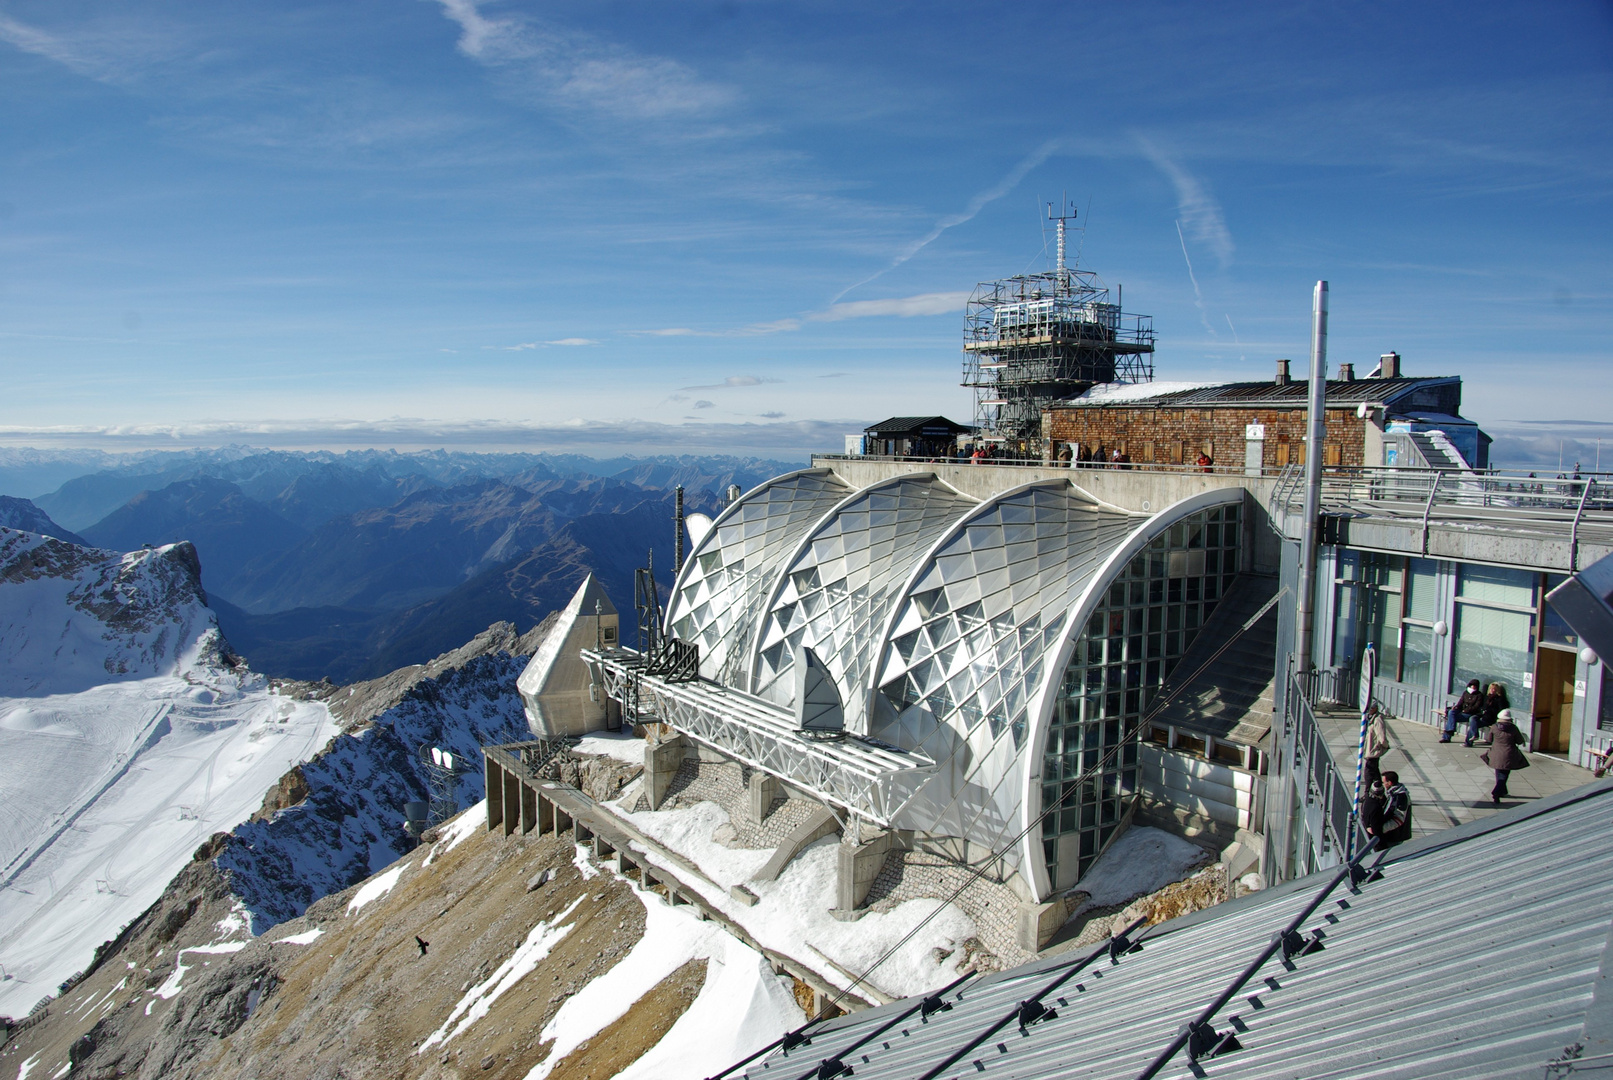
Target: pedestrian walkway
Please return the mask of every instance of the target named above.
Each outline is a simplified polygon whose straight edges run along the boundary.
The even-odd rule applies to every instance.
[[[1489,800],[1495,774],[1480,758],[1486,746],[1463,747],[1460,731],[1453,742],[1441,745],[1437,727],[1402,719],[1389,719],[1388,723],[1393,749],[1382,758],[1380,768],[1397,772],[1411,794],[1414,837],[1448,828],[1586,784],[1594,779],[1590,771],[1535,753],[1527,754],[1532,767],[1512,772],[1508,786],[1510,797],[1498,808]],[[1347,710],[1318,711],[1315,716],[1336,764],[1347,783],[1353,783],[1361,714]]]

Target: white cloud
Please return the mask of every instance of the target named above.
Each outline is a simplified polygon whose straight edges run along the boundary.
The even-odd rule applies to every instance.
[[[599,340],[576,337],[569,337],[556,340],[547,341],[545,344],[553,346],[563,346],[567,347],[582,346],[592,346],[600,344]]]
[[[696,410],[713,408],[715,403],[708,400],[696,400],[692,407]]]
[[[670,337],[708,337],[717,338],[759,336],[798,329],[802,323],[799,319],[788,318],[769,322],[753,324],[744,327],[715,330],[704,330],[685,327],[663,328],[628,332],[635,335]]]
[[[1138,135],[1135,140],[1145,156],[1170,179],[1176,191],[1178,202],[1178,214],[1187,234],[1192,235],[1196,243],[1206,246],[1224,267],[1230,263],[1235,246],[1226,224],[1221,206],[1200,181],[1144,137]]]
[[[0,14],[0,40],[22,50],[63,65],[78,74],[98,81],[117,84],[128,82],[150,65],[175,58],[181,51],[177,37],[144,22],[136,22],[119,18],[105,18],[78,28],[72,34],[53,33]]]
[[[519,72],[528,78],[530,87],[551,103],[609,112],[632,119],[658,119],[676,115],[704,115],[730,104],[736,96],[731,88],[702,79],[693,69],[667,58],[643,55],[575,33],[562,33],[520,16],[492,17],[483,14],[480,0],[439,0],[446,17],[460,26],[459,52],[485,65]]]
[[[721,383],[683,387],[679,390],[688,391],[715,390],[748,387],[781,382],[779,379],[752,375],[738,375],[726,377]]]
[[[806,455],[839,449],[844,432],[859,431],[875,418],[826,419],[763,423],[721,423],[702,420],[696,423],[670,424],[635,419],[595,420],[579,418],[558,422],[495,420],[435,420],[397,417],[380,420],[336,419],[296,419],[103,426],[82,425],[46,427],[0,426],[0,447],[99,448],[115,451],[237,445],[294,449],[395,448],[401,450],[447,447],[490,450],[550,450],[579,452],[704,452]]]
[[[853,318],[891,316],[908,317],[946,314],[963,310],[971,295],[968,291],[929,293],[906,297],[832,304],[827,310],[808,317],[815,321],[836,321]]]

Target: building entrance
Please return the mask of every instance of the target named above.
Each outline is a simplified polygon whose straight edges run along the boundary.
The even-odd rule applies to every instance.
[[[1574,652],[1542,646],[1537,652],[1533,714],[1535,730],[1531,748],[1548,753],[1567,753],[1569,749],[1575,691],[1576,656]]]

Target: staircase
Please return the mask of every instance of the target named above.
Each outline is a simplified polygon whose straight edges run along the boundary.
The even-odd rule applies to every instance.
[[[1273,719],[1274,660],[1278,614],[1275,606],[1184,688],[1153,721],[1157,725],[1171,726],[1221,741],[1246,746],[1256,746],[1269,730]],[[1166,681],[1164,694],[1172,693],[1184,678],[1191,678],[1276,592],[1277,584],[1275,577],[1240,575]]]

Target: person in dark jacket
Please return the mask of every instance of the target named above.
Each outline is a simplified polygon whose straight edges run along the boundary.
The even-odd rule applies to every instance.
[[[1459,723],[1467,722],[1466,746],[1471,746],[1478,731],[1479,721],[1482,716],[1485,699],[1479,679],[1472,679],[1468,683],[1464,692],[1456,703],[1447,710],[1440,742],[1449,743]]]
[[[1510,708],[1510,703],[1505,686],[1498,682],[1491,682],[1486,689],[1485,702],[1480,722],[1480,728],[1490,728],[1495,724],[1501,711]]]
[[[1514,721],[1511,709],[1504,709],[1499,714],[1494,729],[1492,746],[1481,755],[1481,759],[1493,769],[1495,774],[1495,783],[1491,794],[1492,802],[1498,806],[1503,798],[1508,797],[1508,779],[1511,771],[1529,767],[1530,763],[1521,749],[1526,740],[1523,734]]]
[[[1411,808],[1408,789],[1399,781],[1398,773],[1388,769],[1382,773],[1381,786],[1382,809],[1381,818],[1376,825],[1367,825],[1368,834],[1377,837],[1379,849],[1391,847],[1411,838]]]

